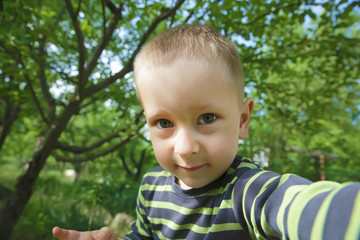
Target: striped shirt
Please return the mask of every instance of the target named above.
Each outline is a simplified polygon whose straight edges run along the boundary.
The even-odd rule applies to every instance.
[[[326,181],[313,183],[308,180],[292,174],[279,175],[269,171],[265,171],[250,160],[237,156],[226,173],[218,179],[203,188],[184,190],[175,183],[175,178],[172,174],[160,167],[154,169],[145,174],[139,192],[137,203],[137,219],[132,225],[132,231],[123,238],[126,239],[232,239],[339,239],[360,240],[360,183],[352,183],[342,184]]]

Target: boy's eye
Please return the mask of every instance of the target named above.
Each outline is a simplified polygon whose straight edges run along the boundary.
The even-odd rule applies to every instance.
[[[202,125],[205,124],[210,124],[214,122],[217,118],[217,116],[211,113],[206,113],[208,114],[205,114],[201,116],[200,117],[198,121],[198,124]]]
[[[168,120],[164,119],[160,119],[162,120],[158,120],[156,123],[156,126],[160,128],[168,128],[173,127],[173,123]]]

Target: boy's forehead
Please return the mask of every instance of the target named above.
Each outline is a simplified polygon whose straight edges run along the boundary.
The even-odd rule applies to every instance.
[[[189,112],[206,111],[214,111],[214,109],[220,109],[224,107],[224,102],[239,102],[238,97],[233,86],[229,84],[229,76],[223,76],[214,69],[216,67],[204,68],[198,68],[194,63],[184,60],[172,64],[148,67],[143,67],[143,70],[139,73],[138,84],[138,95],[141,103],[148,117],[161,115],[162,117],[169,109],[173,113]]]
[[[179,55],[171,59],[166,59],[166,61],[149,61],[143,60],[139,61],[134,65],[135,79],[140,76],[142,72],[147,71],[147,72],[151,71],[158,70],[166,71],[172,68],[174,65],[178,67],[182,67],[184,62],[191,63],[191,67],[202,69],[208,68],[213,70],[215,69],[219,74],[228,75],[232,75],[231,71],[225,62],[218,58],[214,59],[211,59],[205,56],[197,56],[199,57]]]
[[[149,84],[154,84],[159,81],[157,78],[153,78],[152,75],[157,74],[157,76],[167,78],[167,81],[171,81],[174,74],[180,74],[182,75],[188,72],[188,68],[203,69],[199,73],[206,75],[209,71],[221,77],[218,79],[221,80],[224,85],[230,86],[231,89],[236,91],[241,103],[243,99],[243,88],[242,77],[233,73],[226,62],[220,58],[211,59],[205,56],[189,56],[181,54],[168,61],[147,61],[147,58],[137,58],[134,65],[134,75],[138,99],[143,107],[144,105],[141,98],[141,91],[146,91],[144,81],[145,81]],[[174,69],[178,69],[179,65],[182,70],[175,73]],[[158,85],[157,86],[165,90],[164,86]],[[209,81],[205,84],[212,84]],[[183,63],[189,63],[184,66]],[[180,85],[179,88],[184,87]]]
[[[147,64],[139,65],[136,69],[136,83],[139,98],[149,87],[156,87],[166,91],[170,88],[176,88],[176,93],[186,88],[195,88],[201,91],[204,85],[211,84],[216,84],[217,86],[231,90],[236,90],[238,87],[234,78],[230,71],[226,70],[226,66],[220,62],[212,60],[208,61],[200,59],[183,58],[183,57],[169,63],[157,64]]]

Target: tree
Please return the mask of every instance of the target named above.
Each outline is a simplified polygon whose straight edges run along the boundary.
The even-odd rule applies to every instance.
[[[248,95],[255,97],[258,105],[253,122],[253,134],[243,147],[242,152],[252,155],[252,148],[256,146],[271,147],[274,170],[285,165],[285,170],[293,165],[278,161],[287,159],[286,148],[293,145],[311,150],[319,149],[330,153],[342,141],[349,144],[335,151],[355,166],[350,157],[359,157],[358,144],[353,142],[353,132],[359,132],[358,112],[359,36],[353,23],[359,20],[358,2],[354,1],[229,1],[126,1],[119,4],[109,0],[84,2],[67,0],[61,1],[3,0],[1,4],[0,63],[1,84],[0,89],[0,148],[2,155],[0,163],[8,156],[14,155],[6,146],[12,146],[8,139],[13,138],[24,128],[37,136],[27,144],[19,137],[26,149],[10,149],[27,153],[28,166],[18,178],[14,189],[2,186],[0,190],[2,205],[0,212],[0,239],[7,239],[32,194],[34,184],[49,157],[62,161],[77,163],[91,161],[111,153],[116,153],[123,161],[124,167],[130,165],[119,151],[133,140],[142,138],[144,121],[141,110],[136,101],[136,95],[132,78],[132,65],[136,54],[148,39],[167,28],[182,23],[206,23],[212,25],[237,44],[244,66]],[[335,140],[326,142],[321,140],[330,137]],[[99,124],[85,124],[89,120]],[[341,113],[341,118],[332,113]],[[94,118],[95,113],[102,118]],[[79,134],[87,137],[79,139]]]
[[[4,1],[2,15],[1,54],[3,59],[10,59],[3,63],[2,75],[7,84],[18,90],[19,96],[24,92],[29,92],[34,103],[28,107],[36,108],[42,122],[39,126],[39,135],[37,139],[36,148],[29,160],[27,169],[18,179],[14,190],[6,192],[0,213],[1,239],[7,239],[32,193],[33,186],[48,157],[53,153],[61,160],[61,157],[55,154],[54,149],[60,149],[75,153],[83,153],[116,139],[117,142],[107,149],[74,161],[90,160],[116,150],[134,137],[142,124],[139,118],[141,114],[134,112],[127,113],[134,115],[135,121],[131,122],[100,140],[88,146],[82,147],[70,146],[66,143],[59,141],[61,134],[65,131],[71,119],[81,114],[85,109],[96,101],[105,101],[104,96],[107,91],[111,91],[110,84],[113,88],[122,87],[116,94],[123,94],[124,99],[134,97],[124,80],[131,71],[135,55],[161,22],[175,13],[184,1],[179,1],[165,9],[158,9],[163,6],[154,2],[150,9],[155,12],[148,12],[146,6],[139,6],[134,3],[127,5],[123,3],[116,5],[109,1],[100,1],[87,5],[81,3],[75,4],[68,1],[19,2]],[[121,31],[120,24],[126,27],[141,20],[135,14],[135,10],[141,9],[145,17],[147,28],[138,33],[130,33],[132,38],[136,37],[135,44],[124,41],[122,50],[131,47],[125,57],[121,51],[116,51]],[[119,63],[122,67],[118,72],[112,73],[108,65],[103,60],[110,49],[120,56]],[[55,97],[50,88],[58,82],[63,85],[72,87],[73,92],[67,92],[65,96]],[[1,134],[6,136],[9,126],[17,114],[8,114],[6,110],[3,114],[4,120]],[[16,108],[6,103],[9,98],[8,94],[2,93],[6,107],[16,112]],[[150,16],[154,13],[160,14]]]

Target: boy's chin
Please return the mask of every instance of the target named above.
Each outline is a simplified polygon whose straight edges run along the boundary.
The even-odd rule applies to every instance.
[[[195,182],[197,183],[191,182],[185,182],[176,177],[176,184],[180,186],[182,189],[186,190],[198,188],[201,188],[209,184],[210,183],[203,183]]]
[[[179,185],[182,189],[186,190],[194,188],[194,187],[189,186],[182,181],[178,178],[176,176],[176,180],[175,180],[177,185]]]

